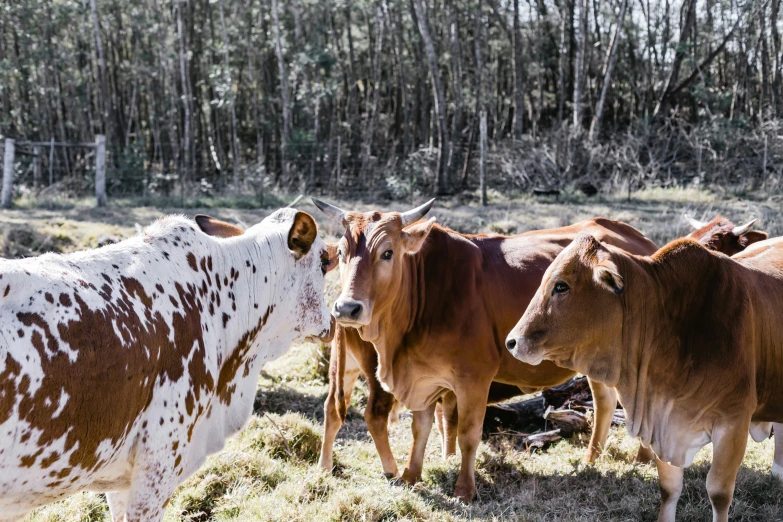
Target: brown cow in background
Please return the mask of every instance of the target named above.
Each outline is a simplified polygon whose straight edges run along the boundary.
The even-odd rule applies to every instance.
[[[474,462],[492,380],[516,386],[528,393],[560,384],[575,374],[551,364],[532,366],[515,361],[504,348],[504,337],[527,306],[548,264],[579,233],[588,231],[617,246],[636,253],[653,253],[657,247],[630,225],[599,218],[558,229],[529,232],[512,237],[460,234],[434,224],[434,219],[418,223],[433,202],[405,213],[347,212],[314,199],[320,209],[347,228],[339,247],[342,293],[332,310],[340,325],[357,329],[359,340],[372,343],[378,356],[378,383],[413,412],[413,445],[401,480],[413,484],[420,478],[425,447],[432,425],[438,398],[457,404],[444,404],[444,414],[458,411],[457,434],[463,460],[454,495],[469,502],[475,493]],[[605,441],[616,404],[616,393],[598,383],[591,383],[596,407],[596,423],[586,460],[597,458]],[[332,404],[327,403],[325,445],[331,445],[339,425],[339,418],[330,420]],[[355,380],[359,373],[338,354],[335,369],[345,368],[347,378]],[[376,426],[367,425],[372,432],[387,422],[389,408],[380,408]],[[396,471],[390,450],[388,467],[382,454],[386,473]],[[357,342],[350,330],[342,331],[349,344]],[[388,445],[373,434],[377,446]],[[362,368],[366,375],[373,368]]]
[[[750,229],[757,220],[756,218],[741,226],[736,226],[729,220],[721,216],[717,216],[709,222],[702,222],[694,219],[687,215],[683,216],[695,230],[687,237],[695,240],[712,250],[724,253],[729,256],[739,253],[753,243],[768,239],[768,233]]]

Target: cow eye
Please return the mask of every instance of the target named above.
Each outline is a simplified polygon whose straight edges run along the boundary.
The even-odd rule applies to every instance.
[[[321,266],[322,274],[325,275],[326,275],[328,266],[329,264],[329,260],[328,258],[326,259],[322,259]]]
[[[342,259],[343,255],[342,251],[343,250],[339,249],[337,251],[337,257],[340,259]]]
[[[553,296],[557,294],[563,294],[567,292],[571,288],[564,282],[560,281],[555,284],[553,288],[552,294]]]
[[[391,260],[393,255],[393,251],[391,250],[387,250],[381,255],[381,259],[386,260]]]

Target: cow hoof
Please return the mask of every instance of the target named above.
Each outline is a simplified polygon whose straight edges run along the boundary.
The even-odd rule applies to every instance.
[[[394,478],[394,473],[389,472],[385,472],[381,474],[387,479],[390,480]]]
[[[461,502],[467,504],[473,503],[472,502],[475,494],[475,490],[471,488],[470,490],[465,489],[461,488],[457,488],[452,495]]]
[[[397,486],[412,486],[417,483],[420,477],[411,475],[407,470],[399,477],[395,478],[391,481],[392,485]]]

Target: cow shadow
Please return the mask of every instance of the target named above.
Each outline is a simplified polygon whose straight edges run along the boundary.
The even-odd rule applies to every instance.
[[[324,416],[324,404],[327,397],[327,392],[310,393],[304,392],[287,385],[283,382],[277,381],[270,385],[265,385],[256,390],[253,409],[256,415],[270,413],[282,415],[289,412],[298,413],[317,424],[319,430],[323,430]],[[367,441],[371,439],[364,420],[363,409],[352,405],[347,411],[346,419],[339,432],[337,437],[344,440]],[[260,377],[272,379],[268,374],[262,372]]]
[[[427,502],[431,502],[456,515],[483,516],[484,512],[495,513],[501,508],[509,519],[534,520],[613,520],[656,521],[660,502],[659,483],[654,465],[639,464],[623,471],[600,469],[594,465],[583,464],[577,460],[570,462],[572,470],[551,472],[541,468],[541,461],[527,463],[503,454],[495,454],[491,456],[484,455],[477,460],[476,489],[477,495],[471,507],[452,500],[450,494],[455,486],[458,474],[458,465],[435,468],[425,472],[424,479],[427,487],[415,489]],[[768,473],[742,466],[738,475],[730,517],[732,521],[754,522],[764,520],[783,521],[783,482]],[[705,485],[710,463],[704,461],[685,470],[683,492],[678,504],[677,521],[702,521],[711,519],[711,506]]]
[[[315,422],[322,424],[324,416],[323,407],[326,396],[326,393],[307,393],[286,385],[285,381],[280,382],[272,378],[262,370],[261,377],[274,381],[273,384],[262,386],[256,390],[253,408],[255,414],[260,415],[267,413],[284,414],[290,412],[299,413]]]

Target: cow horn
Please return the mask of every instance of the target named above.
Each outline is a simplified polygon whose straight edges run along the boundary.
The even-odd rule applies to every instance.
[[[708,223],[702,222],[694,219],[689,216],[688,214],[684,214],[683,216],[695,230],[698,230],[706,226],[707,226]]]
[[[344,226],[344,219],[347,212],[335,206],[312,197],[311,199],[314,205],[320,210],[327,216],[338,223]]]
[[[403,213],[401,213],[401,218],[403,228],[404,227],[421,219],[431,208],[435,200],[435,197],[424,204],[418,207]]]
[[[743,225],[734,227],[732,233],[736,236],[741,236],[748,232],[757,220],[756,218]]]

